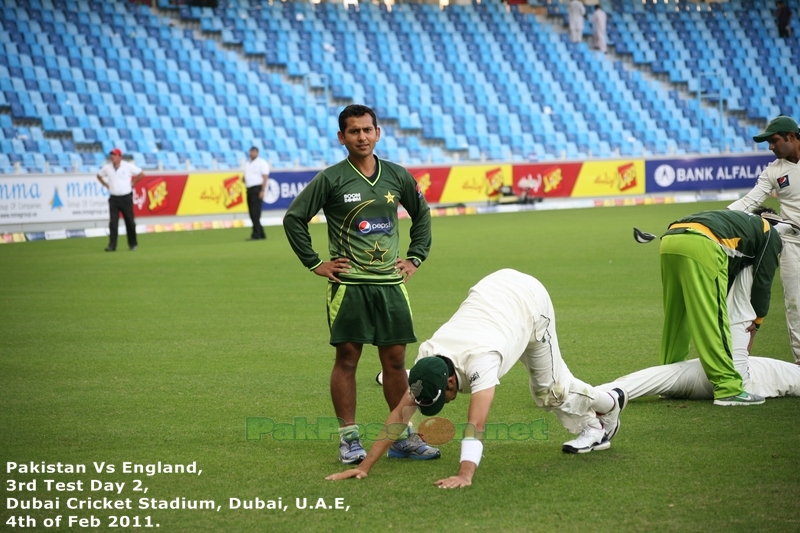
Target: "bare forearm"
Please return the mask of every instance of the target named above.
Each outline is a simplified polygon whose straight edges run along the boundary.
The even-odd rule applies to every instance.
[[[387,453],[393,442],[390,438],[387,437],[380,440],[376,440],[371,447],[366,457],[358,467],[358,469],[368,473],[378,460]]]
[[[462,461],[457,475],[471,481],[474,475],[478,465],[470,461]]]

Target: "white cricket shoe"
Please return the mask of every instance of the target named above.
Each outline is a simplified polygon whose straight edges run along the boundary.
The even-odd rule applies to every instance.
[[[598,416],[598,418],[602,424],[605,431],[606,436],[609,441],[616,435],[619,430],[620,426],[619,416],[622,410],[626,407],[627,401],[627,396],[625,391],[619,388],[614,388],[613,390],[617,395],[614,408],[609,412],[603,415]]]
[[[604,429],[590,427],[586,426],[577,438],[563,444],[562,449],[563,453],[587,453],[596,450],[604,450],[610,448],[610,443],[607,437]]]

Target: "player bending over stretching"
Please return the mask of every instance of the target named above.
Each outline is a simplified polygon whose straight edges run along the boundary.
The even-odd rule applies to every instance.
[[[727,304],[732,340],[734,366],[741,376],[746,390],[763,397],[800,396],[800,365],[774,359],[748,356],[755,330],[754,323],[756,314],[751,303],[751,290],[753,282],[752,267],[747,267],[738,274],[728,295]],[[647,368],[619,378],[613,382],[596,387],[602,390],[612,390],[623,386],[628,394],[628,400],[644,396],[659,395],[671,398],[681,398],[703,400],[713,399],[713,387],[706,376],[698,358],[681,362]]]
[[[619,415],[626,402],[625,392],[620,388],[603,393],[574,377],[562,359],[556,334],[555,316],[551,300],[544,286],[533,277],[510,269],[504,269],[489,275],[473,287],[453,317],[420,346],[418,356],[409,376],[410,389],[385,422],[391,437],[375,441],[360,467],[328,476],[329,480],[366,477],[371,468],[392,444],[391,428],[403,429],[417,409],[426,417],[438,414],[446,402],[453,401],[459,391],[471,394],[458,474],[435,482],[441,489],[469,486],[482,457],[482,438],[496,386],[517,361],[522,361],[530,376],[530,389],[535,402],[542,408],[555,414],[564,427],[579,436],[563,444],[562,450],[567,453],[584,453],[608,448],[619,427]]]

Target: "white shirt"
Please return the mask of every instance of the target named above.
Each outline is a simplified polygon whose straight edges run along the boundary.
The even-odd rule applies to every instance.
[[[262,186],[264,182],[263,175],[269,175],[270,171],[269,165],[264,159],[257,157],[247,162],[245,166],[244,179],[246,187]]]
[[[468,296],[451,319],[436,331],[431,338],[420,345],[417,360],[428,356],[442,355],[451,359],[456,370],[460,391],[475,393],[499,384],[499,379],[507,373],[520,358],[532,339],[543,339],[550,320],[539,311],[550,307],[546,303],[550,297],[540,282],[533,277],[511,269],[503,269],[487,276],[470,289]]]
[[[800,166],[785,159],[776,159],[765,168],[757,180],[753,189],[744,197],[729,205],[727,209],[745,211],[751,211],[758,207],[774,190],[777,194],[780,205],[780,216],[800,225]],[[782,234],[783,241],[800,244],[800,234],[790,234]]]
[[[583,26],[583,18],[586,12],[583,4],[578,0],[574,0],[570,2],[567,8],[570,26],[574,27]]]
[[[606,37],[607,25],[607,15],[602,9],[596,8],[592,16],[592,22],[594,30],[595,46],[602,51],[607,51]]]
[[[142,169],[132,163],[125,161],[120,161],[119,168],[115,169],[113,163],[108,163],[101,168],[99,175],[105,179],[109,189],[109,193],[113,196],[123,196],[132,193],[132,178],[142,173]]]

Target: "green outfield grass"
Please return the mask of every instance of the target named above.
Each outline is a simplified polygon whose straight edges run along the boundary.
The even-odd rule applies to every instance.
[[[488,442],[472,487],[454,492],[437,489],[432,482],[457,472],[460,443],[442,445],[443,458],[428,463],[382,459],[364,481],[324,482],[323,477],[340,469],[335,441],[246,439],[246,418],[268,418],[277,423],[333,416],[327,387],[334,351],[327,343],[324,280],[309,273],[294,256],[280,228],[268,228],[267,242],[244,242],[246,229],[141,235],[137,252],[104,253],[102,238],[0,245],[0,371],[3,484],[2,531],[17,531],[5,522],[13,515],[37,519],[37,531],[68,529],[42,527],[45,517],[100,517],[102,526],[73,529],[108,531],[109,515],[147,517],[163,532],[350,531],[660,531],[800,531],[800,456],[797,427],[800,398],[773,399],[758,408],[718,408],[708,402],[643,399],[632,402],[622,415],[622,427],[610,450],[578,456],[562,454],[560,445],[572,436],[531,401],[524,369],[516,366],[499,386],[489,422],[509,424],[546,421],[548,439]],[[492,271],[508,266],[536,276],[547,286],[555,305],[562,354],[574,375],[595,385],[658,362],[662,314],[658,244],[638,245],[632,239],[632,226],[660,234],[671,220],[698,210],[725,207],[717,203],[518,213],[433,219],[433,252],[408,285],[418,338],[423,341],[455,311],[470,286]],[[380,367],[375,347],[367,347],[358,372],[359,423],[381,423],[388,412],[380,388],[373,380]],[[754,354],[790,360],[780,281],[773,288],[773,307],[752,348]],[[86,474],[8,474],[8,461],[85,464]],[[138,510],[142,498],[213,500],[222,510]],[[124,463],[196,463],[202,474],[127,474],[120,471]],[[103,498],[132,499],[132,510],[67,510],[67,498]],[[60,498],[60,510],[8,510],[8,497],[23,500]],[[280,500],[287,510],[229,510],[229,499],[252,500]],[[468,397],[461,396],[441,413],[455,423],[465,422]],[[47,492],[43,480],[84,481],[84,491]],[[319,497],[332,507],[338,497],[349,510],[296,509],[297,497],[315,507]],[[126,483],[121,493],[89,490],[91,480]],[[318,251],[327,249],[325,225],[315,225],[311,231]],[[28,482],[37,479],[37,491],[12,494],[10,481]],[[116,473],[95,474],[93,462],[115,464]],[[407,366],[417,354],[415,345],[408,347]],[[402,228],[406,246],[408,222]]]

